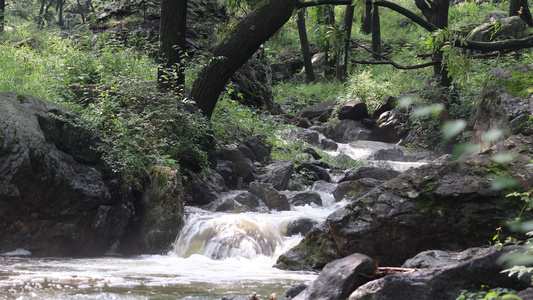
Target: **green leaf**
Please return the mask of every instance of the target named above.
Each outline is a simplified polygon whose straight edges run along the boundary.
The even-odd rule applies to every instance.
[[[451,140],[453,138],[462,132],[465,128],[467,124],[468,123],[464,120],[457,120],[453,121],[449,121],[445,123],[442,127],[442,131],[444,140],[447,141]]]
[[[498,139],[502,136],[503,136],[503,131],[498,129],[494,129],[496,130],[491,130],[487,132],[483,135],[483,140],[488,142],[492,142],[497,140]]]
[[[496,154],[491,157],[491,160],[497,163],[506,164],[514,160],[517,156],[517,154],[516,153],[508,152],[502,152],[497,154]]]
[[[412,113],[412,117],[417,118],[423,117],[427,116],[431,114],[433,115],[437,115],[442,111],[446,108],[445,107],[443,103],[439,103],[431,105],[419,107],[415,109]]]
[[[466,154],[472,154],[478,152],[480,149],[480,145],[472,142],[467,142],[459,145],[454,149],[453,158],[455,160],[457,160],[461,155]]]
[[[508,188],[514,187],[518,185],[518,181],[513,178],[508,176],[502,176],[491,181],[491,189],[496,190],[502,190]]]

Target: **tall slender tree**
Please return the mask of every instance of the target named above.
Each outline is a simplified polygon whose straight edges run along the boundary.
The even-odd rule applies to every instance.
[[[311,53],[308,40],[305,21],[305,8],[303,8],[298,10],[297,19],[297,24],[299,35],[301,47],[302,54],[304,62],[304,68],[307,82],[311,82],[315,80],[315,77],[312,62]]]
[[[0,33],[2,33],[4,32],[4,28],[5,16],[4,17],[5,11],[5,0],[0,0]]]
[[[183,70],[182,62],[185,54],[185,38],[187,26],[186,24],[187,16],[187,8],[188,0],[161,0],[161,7],[160,34],[160,40],[161,44],[160,53],[162,61],[158,69],[158,81],[160,88],[166,89],[183,86],[185,82],[185,76]]]

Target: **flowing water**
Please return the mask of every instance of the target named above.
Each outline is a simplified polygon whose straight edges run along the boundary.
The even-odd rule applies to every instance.
[[[208,213],[202,210],[189,208],[188,219],[173,251],[166,255],[146,255],[131,257],[110,256],[95,258],[32,258],[27,251],[21,250],[10,253],[5,253],[0,256],[0,299],[220,299],[226,295],[248,295],[254,292],[262,295],[261,299],[269,298],[272,293],[280,295],[293,284],[310,281],[316,278],[316,274],[309,272],[294,272],[279,270],[272,267],[278,256],[297,244],[303,238],[299,235],[287,237],[282,234],[287,223],[292,220],[303,217],[314,219],[318,221],[324,220],[328,214],[340,207],[342,203],[333,204],[326,200],[326,207],[294,207],[292,211],[274,212],[268,214],[252,213],[231,214],[217,213]]]

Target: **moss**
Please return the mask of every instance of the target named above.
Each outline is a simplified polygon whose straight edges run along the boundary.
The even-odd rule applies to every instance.
[[[504,92],[508,93],[516,97],[525,98],[525,99],[530,98],[533,94],[533,71],[524,71],[526,72],[515,70],[509,74],[510,79],[505,80],[503,79],[497,79],[498,83],[506,87]]]

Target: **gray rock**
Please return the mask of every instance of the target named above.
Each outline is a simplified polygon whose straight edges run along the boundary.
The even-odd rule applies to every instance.
[[[360,179],[365,178],[370,178],[378,180],[389,180],[394,178],[398,176],[400,172],[388,169],[386,169],[374,166],[360,166],[353,168],[349,169],[345,172],[345,176],[339,180],[339,183],[347,181],[351,181]]]
[[[247,210],[257,212],[264,213],[268,213],[269,211],[268,207],[257,197],[249,192],[245,191],[243,191],[232,197],[234,200],[243,206],[247,208]]]
[[[280,162],[277,162],[269,165],[265,168],[266,174],[259,176],[257,179],[258,182],[271,183],[276,190],[280,191],[287,190],[290,179],[294,170],[294,164],[290,161],[284,161]]]
[[[191,196],[191,201],[187,203],[188,205],[199,206],[205,205],[212,202],[217,200],[220,196],[221,193],[227,191],[227,187],[224,179],[221,175],[214,170],[210,170],[208,174],[200,178],[196,178],[192,181],[190,185],[191,187],[189,195]]]
[[[487,23],[483,24],[475,29],[474,30],[468,39],[468,40],[477,41],[488,42],[498,40],[507,39],[522,38],[524,34],[524,30],[528,27],[526,23],[518,16],[512,16],[497,20],[494,22],[489,24]],[[499,25],[495,25],[497,21]]]
[[[489,251],[476,255],[471,259],[461,263],[440,268],[427,269],[409,273],[389,275],[370,282],[360,287],[350,295],[349,300],[372,300],[421,299],[444,300],[455,299],[461,294],[461,290],[469,290],[475,287],[486,286],[508,288],[516,290],[522,290],[528,288],[531,283],[531,275],[528,274],[519,278],[501,272],[504,268],[498,258],[516,247],[505,248],[500,251],[499,247],[492,247]]]
[[[348,143],[354,141],[361,140],[365,140],[369,138],[371,131],[364,126],[358,121],[346,119],[337,123],[334,128],[334,136],[333,140],[340,143]]]
[[[304,192],[299,192],[292,195],[288,196],[288,200],[290,204],[294,206],[312,205],[323,206],[321,197],[317,192],[309,191],[302,191]]]
[[[334,140],[327,138],[325,138],[321,140],[321,148],[324,150],[332,150],[334,151],[338,149],[338,145]]]
[[[502,11],[500,10],[495,10],[497,11],[493,11],[486,14],[482,22],[483,23],[493,23],[498,20],[503,19],[509,16],[509,12]]]
[[[371,189],[362,183],[358,179],[353,181],[346,181],[339,183],[336,189],[334,190],[333,195],[336,201],[340,201],[346,198],[352,198],[359,197],[367,193]]]
[[[321,103],[305,108],[299,112],[296,116],[297,117],[302,118],[306,118],[310,120],[326,115],[329,118],[334,109],[336,104],[337,104],[336,100],[332,100],[328,101],[322,102]]]
[[[262,163],[270,161],[271,146],[265,143],[261,140],[263,138],[260,136],[250,136],[245,139],[244,143],[253,153],[258,161]]]
[[[329,174],[327,170],[323,167],[315,163],[312,163],[304,162],[296,168],[296,172],[305,174],[303,175],[309,178],[308,179],[313,181],[322,180],[329,182],[331,179]]]
[[[373,119],[378,119],[383,113],[391,110],[395,107],[398,100],[396,97],[390,96],[389,96],[381,102],[380,103],[376,108],[372,115]]]
[[[248,183],[254,180],[255,177],[250,166],[246,161],[245,157],[238,149],[232,148],[233,149],[228,148],[220,149],[218,157],[221,160],[231,161],[235,166],[235,172],[238,176],[242,177],[244,182]]]
[[[301,218],[294,220],[290,221],[287,225],[287,229],[285,233],[286,236],[290,236],[298,234],[303,235],[307,234],[314,226],[318,224],[319,223],[315,220],[307,218]]]
[[[496,143],[504,139],[504,135],[495,141],[489,142],[483,138],[484,134],[491,130],[500,130],[504,133],[531,135],[533,134],[533,124],[530,119],[533,114],[533,101],[531,101],[531,93],[521,93],[529,87],[531,78],[533,78],[533,67],[529,66],[519,66],[512,68],[497,68],[490,71],[480,99],[476,104],[470,120],[469,125],[473,132],[473,138],[475,142],[481,144],[482,150],[486,150]]]
[[[350,120],[361,121],[366,118],[368,118],[368,109],[366,103],[365,103],[359,99],[355,99],[345,103],[339,108],[338,115],[339,120],[350,119]]]
[[[216,172],[221,175],[224,180],[225,185],[229,188],[238,189],[243,188],[243,178],[237,174],[236,167],[234,163],[230,161],[224,160],[217,160]],[[206,199],[212,199],[209,201],[213,201],[217,197],[216,193],[211,195],[213,196]],[[208,192],[208,190],[203,191],[201,185],[197,187],[200,193],[204,192]],[[207,204],[207,200],[206,203],[199,203],[200,205]]]
[[[464,251],[458,252],[454,252],[438,250],[432,250],[424,251],[418,254],[414,257],[407,260],[402,266],[406,268],[429,268],[442,267],[450,265],[457,264],[470,259],[474,256],[489,251],[489,248],[471,248]]]
[[[103,255],[114,244],[123,238],[133,221],[133,211],[126,205],[136,201],[128,187],[122,188],[116,173],[101,159],[102,155],[97,149],[105,148],[105,144],[74,115],[61,106],[26,95],[2,92],[0,96],[0,165],[0,230],[0,252],[7,252],[22,248],[31,251],[33,255],[60,256]],[[137,217],[142,218],[141,211]]]
[[[303,269],[318,268],[333,259],[352,253],[364,253],[377,259],[382,265],[399,266],[407,259],[424,250],[433,249],[459,250],[486,244],[494,235],[494,229],[504,220],[513,219],[522,211],[523,203],[517,198],[507,198],[503,202],[501,192],[490,188],[496,171],[507,172],[522,182],[533,182],[533,168],[523,168],[530,163],[533,152],[533,136],[516,135],[492,148],[490,152],[466,157],[440,165],[430,164],[407,171],[373,189],[367,194],[329,215],[323,227],[314,228],[297,246],[289,251],[289,256],[282,255],[278,259],[277,267],[283,268],[287,264],[293,270],[299,267]],[[491,159],[493,155],[511,149],[518,156],[502,170]],[[525,188],[517,187],[520,192]]]
[[[303,283],[299,283],[292,286],[286,291],[284,293],[279,299],[280,300],[288,300],[292,299],[300,293],[307,288],[307,285]]]
[[[269,209],[281,211],[286,210],[290,210],[290,205],[288,201],[286,196],[281,194],[269,183],[252,182],[249,187],[249,192],[260,199]]]
[[[367,283],[376,270],[375,262],[370,257],[356,253],[341,259],[336,260],[326,265],[318,277],[302,292],[292,299],[297,300],[306,300],[310,299],[317,300],[344,300],[355,290],[363,284]]]

